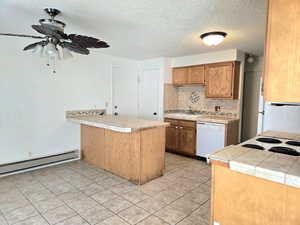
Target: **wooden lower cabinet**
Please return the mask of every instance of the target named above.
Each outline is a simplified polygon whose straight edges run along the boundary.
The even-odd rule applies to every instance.
[[[300,189],[277,183],[263,179],[233,171],[225,167],[218,164],[218,166],[213,160],[212,165],[212,204],[211,223],[216,222],[222,225],[296,225],[300,224],[299,204],[300,200]]]
[[[196,130],[195,128],[185,127],[180,127],[179,146],[179,148],[178,148],[180,152],[187,155],[194,156],[196,153],[195,148],[196,150]]]
[[[175,151],[179,146],[179,131],[176,126],[171,125],[171,126],[166,128],[166,148],[172,151]]]
[[[196,122],[191,121],[177,120],[169,119],[165,119],[165,121],[170,123],[171,124],[166,130],[166,148],[169,152],[173,152],[182,154],[190,156],[195,156],[196,152]]]
[[[166,128],[166,149],[167,151],[181,154],[191,156],[196,156],[197,130],[197,121],[192,121],[173,119],[167,119],[167,117],[164,121],[170,123],[170,126]],[[224,146],[233,145],[239,143],[239,120],[235,120],[225,125],[225,129]]]

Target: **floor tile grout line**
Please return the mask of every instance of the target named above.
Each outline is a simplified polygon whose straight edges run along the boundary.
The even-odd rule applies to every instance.
[[[7,219],[5,217],[2,211],[0,209],[0,213],[7,224],[8,225],[9,225],[9,223]]]
[[[135,190],[131,191],[130,191],[122,193],[112,191],[113,193],[132,204],[133,205],[129,207],[120,211],[120,212],[116,213],[107,208],[102,204],[96,201],[96,202],[107,210],[109,210],[112,214],[117,216],[123,220],[124,221],[118,214],[122,211],[123,211],[133,206],[135,206],[147,212],[149,215],[146,217],[141,221],[139,221],[139,223],[145,220],[151,216],[154,216],[158,218],[155,214],[158,211],[162,210],[166,207],[170,205],[179,199],[182,198],[188,194],[188,192],[184,191],[184,194],[181,195],[177,198],[167,204],[163,207],[153,212],[152,213],[147,210],[144,209],[138,205],[138,204],[146,199],[136,202],[132,202],[124,197],[125,193],[135,192]],[[73,183],[69,181],[64,179],[59,173],[55,173],[55,175],[73,187],[75,191],[77,191],[81,193],[88,198],[93,200],[92,195],[105,191],[105,190],[96,192],[91,195],[84,194],[84,190],[83,190],[79,187],[73,185]],[[94,178],[90,178],[90,176],[79,172],[79,169],[75,169],[67,165],[66,169],[70,170],[91,181],[91,184],[85,185],[88,186],[95,184],[101,186],[101,182],[95,182]],[[59,198],[58,195],[60,195],[55,193],[45,185],[38,179],[34,176],[34,180],[44,187],[57,197]],[[136,191],[140,191],[141,192],[150,198],[155,198],[155,196],[164,191],[167,190],[167,187],[152,195],[149,195],[141,190],[137,189]],[[201,185],[208,183],[210,179],[208,179],[204,182],[202,182],[198,185],[189,191],[194,191],[194,190]],[[190,165],[187,161],[186,163],[182,164],[178,169],[183,168]],[[199,207],[192,211],[188,216],[198,209],[204,204],[208,201],[208,200],[199,205]],[[114,186],[120,185],[127,182],[126,181],[119,183],[112,186]],[[36,210],[36,208],[32,201],[27,201],[33,206]],[[187,176],[180,176],[178,177],[189,179],[189,177]],[[65,201],[62,201],[63,204],[69,208]],[[22,192],[21,193],[25,198],[25,199],[29,200]],[[80,216],[81,219],[82,217],[77,213],[76,209],[75,211],[76,215]],[[178,171],[175,167],[173,174],[177,171]],[[109,174],[104,180],[110,178]],[[105,171],[105,172],[110,173],[109,171]],[[40,215],[42,214],[37,210]],[[205,169],[207,168],[203,168],[201,169]],[[194,179],[190,179],[191,181]],[[86,168],[89,169],[89,167]],[[93,169],[95,168],[90,168]]]
[[[44,218],[44,217],[34,205],[27,197],[23,192],[22,194],[22,191],[17,187],[23,196],[25,198],[29,201],[27,202],[30,202],[31,205],[37,212],[45,221],[47,223],[50,225],[50,224],[46,218]],[[32,218],[30,217],[27,218],[22,221],[24,221],[29,218]],[[32,217],[34,217],[33,215]]]
[[[26,200],[27,199],[30,204],[37,212],[46,222],[47,223],[50,225],[52,224],[43,216],[43,215],[36,207],[32,201],[28,199],[26,195],[22,192],[18,186],[16,186],[16,187],[23,196]],[[48,190],[53,194],[56,196],[55,193],[54,193],[50,190],[41,182],[39,181],[41,180],[37,180],[38,183],[42,186]],[[70,209],[70,207],[66,205],[66,203],[62,201],[63,204]],[[71,209],[73,211],[79,216],[81,217],[75,210]],[[55,208],[53,209],[47,211],[49,211],[54,210],[60,207],[63,207],[61,206]],[[73,216],[69,218],[67,219],[69,219],[73,217]],[[32,217],[29,217],[26,219],[30,218]],[[63,220],[64,221],[59,221],[61,222],[65,221]],[[46,210],[45,214],[47,212]],[[48,199],[43,199],[46,200]]]

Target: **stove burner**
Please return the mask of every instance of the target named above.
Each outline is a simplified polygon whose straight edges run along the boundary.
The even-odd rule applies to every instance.
[[[259,142],[273,144],[278,144],[282,143],[280,140],[272,138],[257,138],[256,140]]]
[[[291,148],[278,146],[277,147],[273,147],[268,151],[273,152],[283,154],[294,156],[300,156],[300,153],[295,150]]]
[[[260,150],[265,150],[265,148],[261,146],[254,144],[245,144],[241,146],[243,147],[250,148]]]
[[[287,141],[286,144],[288,145],[300,147],[300,142],[298,141]]]

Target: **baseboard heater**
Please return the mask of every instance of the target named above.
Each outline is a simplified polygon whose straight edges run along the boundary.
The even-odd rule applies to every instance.
[[[69,161],[75,160],[80,158],[79,155],[79,150],[73,150],[75,151],[71,151],[55,155],[44,157],[37,158],[29,160],[21,161],[19,162],[0,165],[0,176],[6,176],[8,175],[35,169],[43,167],[45,167]]]

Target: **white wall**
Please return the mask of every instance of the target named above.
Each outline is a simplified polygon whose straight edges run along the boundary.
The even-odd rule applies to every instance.
[[[246,63],[245,72],[244,104],[243,113],[243,118],[242,137],[243,141],[247,140],[255,136],[256,136],[257,132],[258,118],[259,105],[260,89],[260,85],[263,71],[264,57],[257,57],[253,64]]]
[[[228,50],[218,51],[193,55],[177,57],[172,58],[172,67],[179,67],[196,65],[214,63],[239,60],[240,56],[240,51],[236,49],[230,49]]]
[[[69,61],[65,61],[57,66],[57,73],[54,77],[46,68],[44,59],[40,59],[22,52],[22,48],[28,41],[20,41],[16,39],[1,39],[0,64],[0,146],[0,164],[26,159],[30,156],[35,157],[46,154],[56,153],[79,148],[80,138],[79,126],[65,122],[65,111],[75,109],[105,108],[105,103],[108,103],[108,109],[110,109],[111,97],[111,72],[113,64],[131,64],[136,62],[119,58],[108,56],[95,52],[88,56],[83,56],[75,55],[75,58]]]

